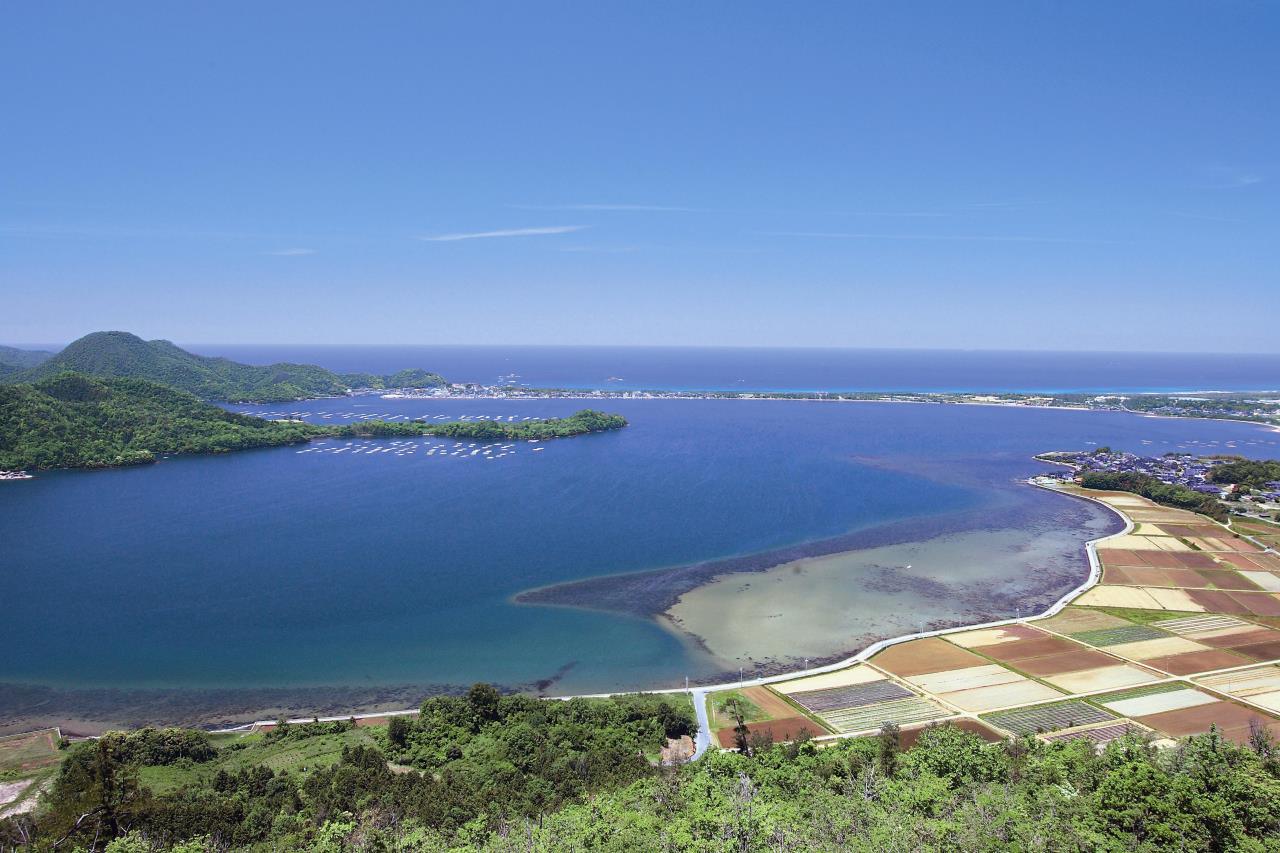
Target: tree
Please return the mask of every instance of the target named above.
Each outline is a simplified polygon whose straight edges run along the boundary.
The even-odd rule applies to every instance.
[[[900,726],[893,722],[885,722],[882,726],[879,737],[879,750],[878,759],[882,775],[890,778],[894,776],[901,747]]]
[[[412,729],[412,725],[409,719],[402,715],[391,716],[388,722],[387,732],[388,740],[393,747],[402,748],[406,745],[409,734]]]

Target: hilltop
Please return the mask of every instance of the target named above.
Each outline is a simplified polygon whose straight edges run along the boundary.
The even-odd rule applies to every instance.
[[[446,384],[442,376],[422,370],[407,370],[390,377],[362,374],[339,375],[316,365],[280,363],[263,366],[242,364],[225,358],[199,356],[164,340],[147,341],[128,332],[110,331],[89,334],[68,345],[65,349],[24,370],[4,375],[4,382],[34,382],[69,371],[100,377],[119,377],[149,380],[192,394],[202,399],[235,402],[274,402],[343,394],[353,387],[437,387]],[[388,384],[392,378],[405,380],[400,384]]]

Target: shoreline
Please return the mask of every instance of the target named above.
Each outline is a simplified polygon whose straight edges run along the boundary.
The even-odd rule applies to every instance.
[[[757,686],[837,671],[863,662],[889,647],[914,640],[954,633],[1041,620],[1055,615],[1098,583],[1102,576],[1102,567],[1097,555],[1097,543],[1132,533],[1137,524],[1122,511],[1091,495],[1067,491],[1037,482],[1032,478],[1022,483],[1058,495],[1090,502],[1104,508],[1123,522],[1122,530],[1088,540],[1083,545],[1089,569],[1084,581],[1063,595],[1039,613],[979,623],[959,625],[904,634],[878,640],[849,655],[837,656],[835,660],[824,660],[812,666],[743,679],[706,684],[691,684],[686,688],[662,688],[642,692],[656,694],[688,694],[693,697],[696,709],[700,698],[712,692]],[[699,713],[700,727],[695,759],[711,747],[711,731]],[[573,698],[602,698],[624,694],[617,692],[544,697],[553,700],[565,700]],[[253,723],[215,731],[220,732],[248,731],[259,725],[270,724],[274,720],[260,720]],[[350,714],[331,717],[321,717],[320,720],[345,720]],[[417,709],[406,709],[395,713],[416,714]],[[288,722],[309,722],[310,718],[303,717]],[[363,717],[386,716],[370,714]]]

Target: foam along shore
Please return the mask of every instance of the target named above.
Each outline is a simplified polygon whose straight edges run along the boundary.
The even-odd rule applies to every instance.
[[[953,533],[929,539],[794,560],[759,573],[725,575],[685,593],[663,614],[671,626],[695,637],[723,666],[773,669],[848,654],[886,637],[1035,613],[1045,608],[1089,574],[1078,530],[1009,528]],[[1098,513],[1087,522],[1087,539],[1106,534],[1114,525],[1114,515]]]

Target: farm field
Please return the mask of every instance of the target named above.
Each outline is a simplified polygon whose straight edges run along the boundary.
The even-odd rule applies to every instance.
[[[12,736],[0,737],[0,816],[25,811],[34,807],[36,794],[41,787],[47,785],[63,757],[59,747],[62,738],[56,729],[46,729]]]
[[[918,717],[982,727],[1004,735],[1034,734],[1047,740],[1083,737],[1099,744],[1136,729],[1167,740],[1217,727],[1233,740],[1244,741],[1252,728],[1280,729],[1280,646],[1280,633],[1269,624],[1280,609],[1280,561],[1274,573],[1265,568],[1274,557],[1213,522],[1188,512],[1159,507],[1136,495],[1095,495],[1129,515],[1138,524],[1132,532],[1103,541],[1097,548],[1103,580],[1051,617],[942,634],[893,644],[863,663],[834,672],[781,682],[773,687],[842,734],[867,732],[888,721],[912,727]]]

